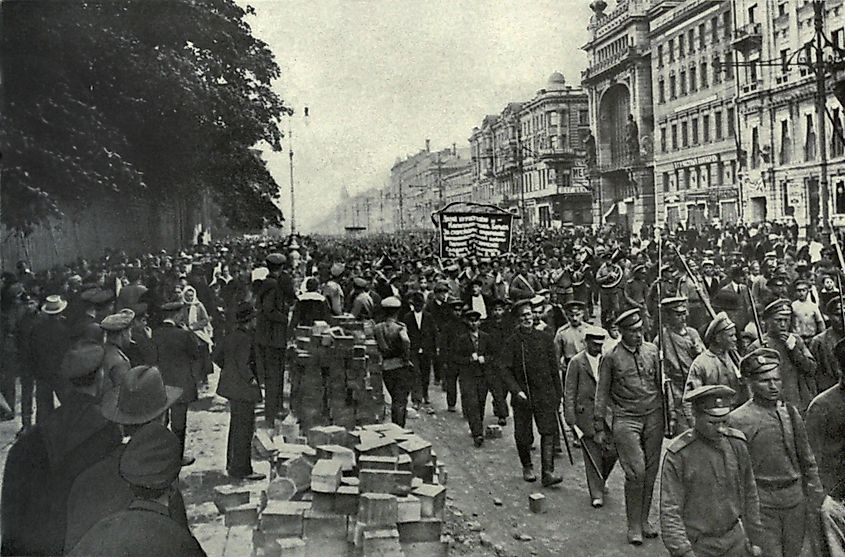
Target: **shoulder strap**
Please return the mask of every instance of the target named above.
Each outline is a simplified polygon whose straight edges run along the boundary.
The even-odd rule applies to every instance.
[[[678,453],[687,446],[694,441],[695,437],[692,430],[688,430],[682,434],[671,441],[667,447],[667,451],[674,453]]]

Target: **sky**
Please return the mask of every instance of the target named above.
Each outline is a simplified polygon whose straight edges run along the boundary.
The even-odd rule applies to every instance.
[[[283,73],[274,88],[296,112],[291,120],[297,229],[309,233],[339,201],[344,187],[352,194],[386,184],[394,161],[423,149],[428,138],[433,148],[466,147],[472,128],[479,125],[486,114],[499,114],[508,102],[530,99],[554,71],[561,71],[569,83],[578,85],[587,58],[580,48],[587,41],[588,0],[536,0],[519,2],[496,0],[250,0],[257,13],[248,19],[255,35],[269,44]],[[290,211],[290,182],[286,139],[283,153],[264,153],[269,167],[281,188],[282,207],[287,217]],[[303,118],[304,106],[310,108],[308,122]]]

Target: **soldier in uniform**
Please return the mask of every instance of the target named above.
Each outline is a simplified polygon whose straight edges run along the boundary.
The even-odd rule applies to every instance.
[[[845,488],[845,435],[845,377],[840,373],[837,383],[815,397],[808,408],[805,418],[808,437],[818,464],[819,474],[825,491],[831,494]],[[834,353],[840,362],[845,362],[845,341],[840,341],[836,344]]]
[[[617,461],[616,448],[607,440],[602,444],[595,442],[594,414],[596,386],[602,353],[602,345],[608,335],[604,330],[596,327],[589,327],[585,334],[586,348],[570,360],[566,372],[564,386],[564,413],[567,425],[579,428],[583,434],[580,440],[583,453],[588,488],[592,505],[595,509],[603,506],[605,483]],[[609,430],[610,417],[606,415],[605,424]]]
[[[557,330],[554,337],[555,350],[562,376],[564,375],[570,360],[577,354],[586,348],[586,333],[590,326],[583,321],[585,305],[583,302],[572,300],[565,305],[566,317],[568,322]]]
[[[663,311],[663,333],[654,338],[654,343],[659,346],[661,341],[665,342],[662,353],[664,375],[669,379],[672,389],[672,400],[677,421],[678,431],[682,431],[690,427],[689,418],[685,413],[683,407],[683,394],[688,374],[693,362],[705,349],[698,332],[695,328],[687,326],[687,298],[679,297],[664,298],[661,302],[661,311]]]
[[[809,343],[810,350],[816,360],[818,365],[815,377],[817,390],[821,392],[837,384],[842,372],[840,361],[834,354],[834,348],[839,341],[845,338],[845,329],[843,329],[841,298],[837,297],[830,300],[827,305],[826,310],[830,323],[830,327],[817,334]]]
[[[405,324],[397,320],[401,306],[401,302],[398,298],[390,296],[382,300],[381,306],[385,314],[385,320],[374,327],[374,335],[382,357],[383,381],[391,397],[391,421],[401,427],[405,426],[408,400],[414,381],[410,350],[410,341]]]
[[[803,414],[816,392],[814,378],[817,366],[816,361],[800,337],[789,332],[792,313],[791,305],[788,299],[777,299],[766,306],[763,312],[763,318],[766,322],[766,330],[762,340],[762,345],[777,350],[780,356],[780,368],[783,387],[783,401],[795,406]],[[749,346],[751,351],[762,346],[759,340]]]
[[[124,352],[131,342],[131,327],[135,314],[131,309],[125,309],[117,313],[105,317],[99,325],[106,332],[105,355],[103,362],[105,391],[109,390],[120,383],[120,376],[126,372],[132,367],[129,359]]]
[[[746,439],[740,431],[725,427],[725,420],[731,408],[730,402],[735,392],[723,385],[706,385],[686,393],[684,401],[692,405],[695,426],[676,438],[668,445],[662,467],[660,506],[660,520],[663,543],[672,556],[725,557],[760,556],[764,535],[760,520],[759,500]]]
[[[533,444],[533,420],[541,437],[541,452],[542,482],[545,487],[561,483],[562,477],[554,474],[554,438],[559,432],[557,411],[563,393],[551,335],[535,329],[533,312],[529,300],[524,300],[515,305],[514,312],[519,323],[516,332],[507,339],[502,355],[502,376],[511,393],[511,402],[514,418],[514,438],[523,470],[523,479],[528,482],[536,481],[530,451]]]
[[[628,542],[634,545],[642,545],[643,537],[654,538],[658,533],[648,520],[663,438],[662,391],[658,369],[658,349],[653,343],[643,341],[643,323],[638,309],[631,309],[619,315],[615,322],[621,332],[621,341],[602,358],[596,393],[594,417],[595,441],[600,444],[606,443],[606,437],[610,432],[617,449],[620,463],[625,474],[625,496]],[[612,409],[612,429],[607,432],[605,420]]]
[[[735,409],[747,399],[747,387],[742,383],[739,371],[729,357],[729,353],[736,349],[737,343],[736,328],[725,312],[720,312],[710,323],[705,332],[704,341],[708,348],[692,362],[685,384],[685,394],[705,385],[726,385],[736,392],[732,405]]]
[[[777,351],[769,348],[760,348],[746,355],[741,362],[742,372],[752,392],[752,398],[729,415],[727,424],[743,432],[747,440],[760,502],[760,515],[765,534],[762,546],[767,557],[790,557],[800,555],[805,533],[805,515],[807,511],[817,512],[824,497],[814,457],[809,444],[803,421],[794,406],[781,401],[780,357]]]
[[[639,309],[644,322],[644,328],[647,332],[651,330],[650,315],[648,314],[647,301],[649,286],[646,280],[646,270],[644,265],[636,265],[632,271],[632,278],[628,280],[623,289],[624,309]]]

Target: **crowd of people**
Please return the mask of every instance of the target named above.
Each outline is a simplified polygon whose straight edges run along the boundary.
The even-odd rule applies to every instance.
[[[0,420],[21,420],[21,430],[8,455],[0,504],[3,555],[112,555],[117,547],[154,537],[162,555],[203,554],[187,527],[184,503],[174,483],[180,468],[194,463],[185,443],[190,406],[207,387],[216,365],[220,370],[216,393],[229,400],[230,420],[225,470],[234,479],[259,480],[250,460],[257,405],[263,400],[263,423],[270,429],[285,415],[285,362],[297,328],[345,314],[372,323],[391,403],[390,420],[402,426],[422,412],[434,413],[433,396],[444,396],[448,413],[461,409],[473,446],[482,447],[488,400],[499,426],[511,420],[523,480],[537,482],[532,455],[539,434],[540,481],[546,488],[562,483],[554,462],[570,443],[581,449],[591,507],[603,507],[607,479],[618,461],[623,473],[627,537],[633,546],[660,535],[671,555],[798,555],[805,542],[823,556],[845,489],[845,337],[838,254],[818,236],[799,244],[796,226],[765,224],[656,232],[648,227],[633,235],[617,227],[532,230],[515,236],[511,252],[495,257],[440,257],[432,233],[345,237],[240,238],[180,251],[130,255],[112,250],[96,261],[80,260],[34,273],[24,261],[2,276],[2,372],[0,378]],[[659,528],[650,521],[654,484],[661,473]]]

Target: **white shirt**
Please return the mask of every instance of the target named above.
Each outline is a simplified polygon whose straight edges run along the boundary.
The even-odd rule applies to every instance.
[[[588,360],[593,377],[597,380],[598,378],[598,374],[601,355],[595,356],[592,355],[588,352],[584,352]]]
[[[486,310],[486,306],[482,295],[481,295],[471,297],[471,306],[472,310],[477,311],[481,314],[481,319],[483,320],[487,318]]]
[[[421,330],[421,324],[423,315],[423,311],[417,312],[415,310],[414,315],[415,320],[417,327],[417,328]]]

